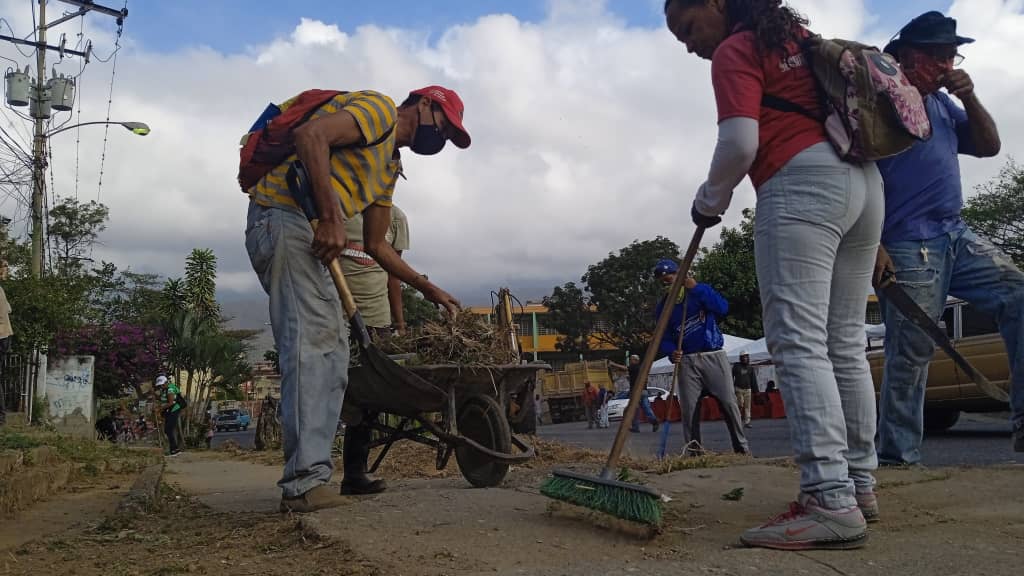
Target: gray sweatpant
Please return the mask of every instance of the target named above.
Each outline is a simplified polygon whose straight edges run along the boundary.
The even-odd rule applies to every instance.
[[[680,378],[680,401],[685,444],[689,445],[691,441],[701,442],[700,399],[706,394],[718,400],[730,435],[734,451],[738,453],[749,453],[749,446],[743,430],[743,423],[737,404],[732,382],[731,369],[725,350],[716,351],[684,355]]]

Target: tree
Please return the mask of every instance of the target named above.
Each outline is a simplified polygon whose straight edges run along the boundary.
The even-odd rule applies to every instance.
[[[219,319],[220,313],[220,307],[216,300],[217,259],[212,250],[195,248],[186,259],[184,292],[187,300],[187,304],[199,318]]]
[[[56,245],[56,267],[62,277],[83,272],[83,260],[96,242],[99,234],[105,229],[109,211],[106,206],[96,201],[81,203],[73,198],[67,197],[60,200],[58,204],[50,210],[50,222],[47,230],[51,239]]]
[[[50,277],[38,278],[22,277],[9,280],[3,286],[13,313],[10,317],[14,334],[12,351],[22,354],[47,347],[56,334],[75,329],[84,324],[83,314],[87,309],[84,293],[83,283],[78,281],[56,282]]]
[[[11,235],[11,229],[12,219],[0,215],[0,259],[4,259],[8,261],[11,276],[16,277],[20,275],[26,275],[30,267],[31,248],[29,242]]]
[[[279,353],[275,346],[275,348],[271,350],[266,350],[263,355],[264,361],[270,362],[274,368],[275,373],[280,374],[280,362]]]
[[[1024,170],[1011,159],[1002,169],[999,175],[993,181],[978,187],[979,193],[968,200],[962,214],[964,219],[973,230],[988,239],[1008,255],[1020,267],[1024,266]]]
[[[551,296],[544,296],[542,303],[549,310],[545,317],[545,322],[547,326],[557,331],[562,337],[556,345],[557,350],[577,354],[584,354],[590,350],[589,341],[593,328],[593,313],[591,309],[589,300],[583,290],[572,281],[562,286],[554,287]]]
[[[419,291],[402,283],[402,299],[404,315],[406,326],[410,329],[418,328],[429,321],[439,321],[440,315],[436,305],[424,299]]]
[[[169,278],[164,283],[159,300],[159,311],[161,316],[165,321],[174,317],[178,312],[186,309],[187,296],[185,290],[185,282],[180,278]]]
[[[590,266],[581,279],[590,295],[589,301],[608,322],[609,328],[607,332],[594,333],[594,337],[602,340],[618,348],[636,353],[643,353],[654,326],[653,309],[665,290],[653,278],[653,267],[660,258],[679,258],[679,247],[669,239],[659,236],[652,240],[635,241],[617,253],[611,253],[602,261]]]
[[[757,339],[763,337],[762,312],[754,255],[754,212],[750,209],[744,209],[742,222],[735,228],[723,228],[718,242],[710,249],[703,248],[694,267],[694,276],[698,281],[708,284],[721,294],[729,302],[729,313],[719,325],[722,332],[746,338]]]

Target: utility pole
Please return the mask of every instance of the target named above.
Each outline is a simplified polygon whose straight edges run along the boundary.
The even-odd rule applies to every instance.
[[[41,276],[43,256],[43,212],[45,181],[45,117],[42,112],[46,96],[44,93],[46,48],[37,48],[37,77],[36,88],[33,92],[34,123],[33,156],[33,190],[31,206],[33,218],[31,256],[31,271],[33,279]],[[45,17],[46,0],[39,0],[39,14],[38,43],[46,47],[46,35],[47,27]]]
[[[46,51],[52,50],[60,53],[62,58],[68,55],[83,57],[88,64],[92,49],[90,41],[82,52],[64,47],[66,42],[63,33],[58,46],[47,45],[47,33],[48,29],[91,12],[95,12],[116,18],[120,27],[127,16],[127,8],[117,9],[98,5],[92,0],[59,0],[78,8],[77,12],[67,13],[51,22],[46,21],[46,0],[34,0],[38,5],[38,25],[35,41],[12,36],[0,35],[0,40],[20,45],[33,46],[36,51],[36,79],[30,80],[27,68],[24,73],[17,70],[9,71],[5,78],[8,83],[8,105],[23,106],[30,102],[30,114],[34,124],[32,163],[33,188],[31,201],[32,221],[31,244],[31,272],[33,277],[39,278],[43,270],[45,202],[45,171],[47,163],[46,144],[47,137],[46,126],[51,116],[51,107],[58,111],[70,111],[74,100],[74,79],[62,76],[46,79]],[[27,89],[28,98],[22,97]]]

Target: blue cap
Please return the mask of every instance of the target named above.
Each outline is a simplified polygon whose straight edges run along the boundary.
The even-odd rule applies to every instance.
[[[656,277],[662,276],[668,274],[674,274],[678,272],[678,265],[676,261],[672,259],[665,258],[658,261],[655,266],[653,272]]]

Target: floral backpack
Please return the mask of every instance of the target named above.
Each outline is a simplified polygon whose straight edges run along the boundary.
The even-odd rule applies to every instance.
[[[799,113],[823,122],[827,134],[838,155],[846,161],[858,163],[894,156],[908,149],[918,141],[930,138],[931,128],[924,102],[919,92],[907,79],[893,57],[874,47],[847,40],[827,40],[813,34],[802,42],[803,53],[817,82],[823,113],[815,115],[801,106],[776,96],[765,94],[762,99],[763,106],[786,112]]]

